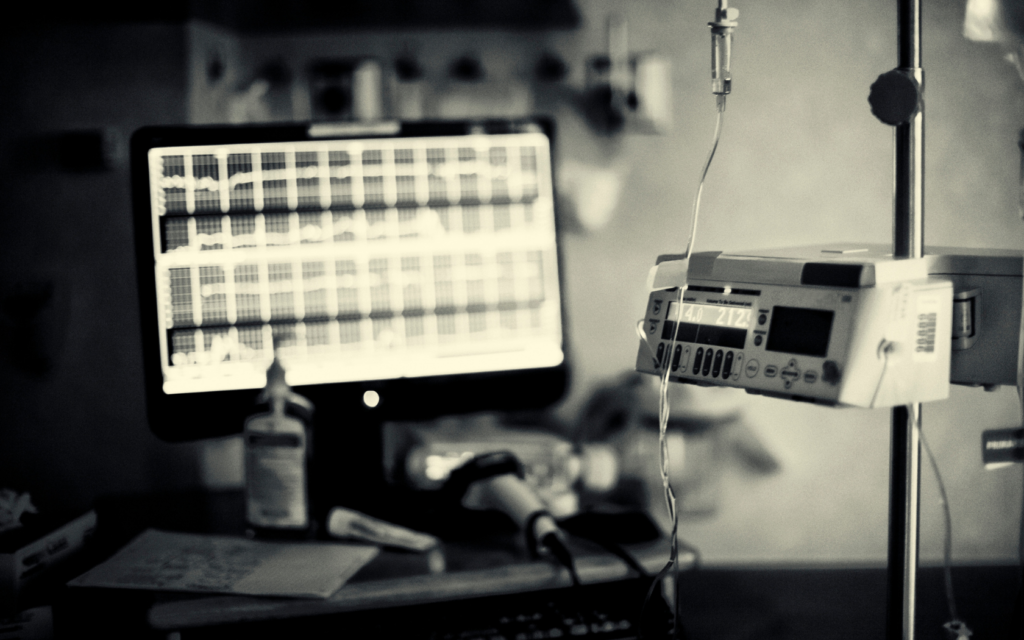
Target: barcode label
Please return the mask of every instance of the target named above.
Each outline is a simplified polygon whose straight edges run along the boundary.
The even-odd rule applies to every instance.
[[[928,362],[935,361],[937,356],[935,351],[939,304],[939,299],[932,295],[923,295],[918,297],[916,307],[916,314],[914,330],[914,361],[921,362]]]

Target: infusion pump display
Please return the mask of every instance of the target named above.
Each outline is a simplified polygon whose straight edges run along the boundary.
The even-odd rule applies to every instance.
[[[669,302],[668,315],[665,328],[671,332],[669,324],[678,324],[678,333],[685,337],[679,339],[691,342],[697,342],[699,333],[706,340],[713,340],[720,346],[729,346],[742,348],[750,323],[751,309],[686,303]]]
[[[743,388],[750,392],[833,405],[879,407],[940,399],[948,396],[952,294],[950,283],[901,266],[897,269],[873,268],[864,285],[839,278],[836,283],[803,277],[799,268],[788,285],[784,276],[764,276],[755,261],[728,265],[750,270],[748,281],[696,279],[693,272],[716,275],[706,259],[675,278],[676,286],[662,286],[651,290],[643,323],[644,338],[639,345],[636,367],[638,371],[662,375],[667,367],[671,381]],[[808,279],[822,284],[806,284]]]

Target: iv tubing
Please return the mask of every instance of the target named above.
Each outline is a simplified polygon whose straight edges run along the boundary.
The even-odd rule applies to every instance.
[[[713,143],[705,163],[703,169],[694,201],[692,214],[690,234],[687,242],[684,259],[689,260],[695,241],[701,198],[706,177],[720,140],[726,103],[726,99],[724,95],[719,95],[717,98],[718,111],[716,121],[716,125]]]

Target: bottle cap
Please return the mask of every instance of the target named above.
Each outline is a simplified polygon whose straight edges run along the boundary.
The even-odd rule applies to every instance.
[[[285,407],[289,404],[299,412],[303,418],[309,420],[314,410],[314,406],[308,399],[292,391],[286,380],[286,372],[276,354],[267,371],[267,382],[257,399],[258,404],[268,403],[275,410],[284,411]]]

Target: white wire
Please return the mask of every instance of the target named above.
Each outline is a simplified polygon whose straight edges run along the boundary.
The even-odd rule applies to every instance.
[[[883,338],[879,345],[877,350],[878,354],[884,357],[883,368],[879,378],[869,406],[873,408],[874,407],[888,367],[889,361],[889,354],[895,347],[894,343],[888,341]]]
[[[662,363],[663,369],[659,397],[659,430],[660,470],[667,510],[672,523],[670,565],[677,561],[678,547],[677,533],[678,525],[678,515],[676,505],[676,499],[671,485],[669,452],[667,438],[667,428],[670,416],[671,407],[668,399],[668,390],[673,354],[676,344],[677,331],[673,329],[671,341]],[[678,292],[677,302],[681,303],[685,287],[679,287]]]
[[[687,242],[684,259],[689,259],[695,242],[696,232],[699,214],[699,208],[705,180],[710,166],[718,146],[721,135],[726,101],[725,95],[719,95],[717,102],[718,111],[716,119],[716,125],[713,143],[703,168],[693,205],[693,210],[691,218],[691,225],[689,238]]]
[[[919,421],[915,421],[914,427],[917,431],[921,443],[936,477],[944,514],[944,537],[943,560],[946,598],[951,620],[945,626],[952,630],[967,629],[966,624],[959,619],[956,608],[955,597],[952,578],[952,520],[948,497],[942,477],[936,460],[920,426]]]
[[[678,560],[678,512],[676,498],[671,484],[667,429],[671,409],[668,397],[668,388],[677,332],[673,331],[669,347],[660,364],[663,368],[660,381],[659,400],[659,464],[666,506],[671,523],[670,546],[670,554],[668,562],[658,575],[656,583],[672,571],[675,587],[672,592],[674,600],[672,607],[673,617],[673,633],[678,637],[679,633]],[[703,167],[693,205],[690,233],[685,252],[685,261],[690,258],[695,239],[701,198],[706,177],[720,140],[726,101],[724,95],[719,95],[717,101],[717,115],[713,143]],[[681,306],[685,285],[679,288],[677,301]]]
[[[667,393],[669,362],[666,361],[666,372],[662,380],[662,408],[659,412],[660,467],[666,504],[672,525],[670,536],[670,553],[668,562],[662,573],[672,572],[673,580],[671,593],[674,601],[672,605],[673,622],[672,627],[674,637],[680,637],[678,579],[678,514],[675,494],[672,488],[669,474],[670,462],[667,441],[667,426],[669,415]]]
[[[908,418],[917,434],[935,475],[937,482],[944,514],[944,568],[945,590],[950,619],[944,626],[951,631],[955,632],[960,636],[962,629],[971,632],[966,624],[959,619],[956,608],[951,568],[952,564],[952,525],[951,512],[946,489],[936,460],[920,426],[920,422],[914,419],[912,411]],[[889,355],[895,344],[884,340],[879,345],[878,351],[884,358],[883,369],[870,406],[874,406],[880,388],[889,363]]]

